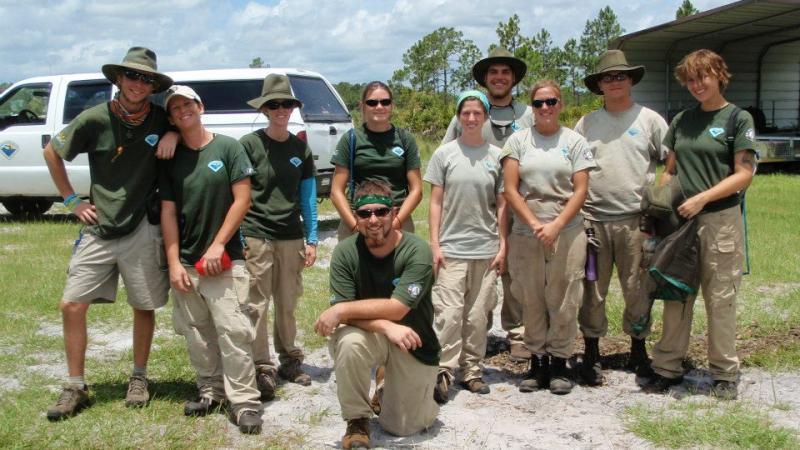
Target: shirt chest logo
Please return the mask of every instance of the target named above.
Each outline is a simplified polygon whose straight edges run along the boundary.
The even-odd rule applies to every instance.
[[[485,159],[484,161],[484,165],[485,167],[488,171],[492,171],[498,168],[497,164],[495,164],[495,162],[489,159]]]
[[[514,131],[519,131],[520,129],[520,125],[518,125],[514,120],[511,125],[511,129]]]
[[[289,161],[294,167],[298,167],[302,164],[302,160],[300,158],[296,157],[292,157]]]
[[[208,163],[208,165],[209,169],[216,173],[217,172],[224,167],[224,165],[222,161],[218,160],[215,160]]]
[[[567,148],[562,148],[561,147],[560,152],[562,156],[565,160],[569,161],[569,153]]]
[[[714,127],[709,129],[709,133],[711,136],[715,138],[724,133],[724,128]]]
[[[400,278],[399,277],[392,279],[392,285],[396,287],[399,283],[400,282]]]
[[[640,135],[640,131],[634,128],[631,128],[627,130],[627,134],[633,137],[638,135],[639,133]]]
[[[146,143],[152,147],[153,147],[157,144],[159,140],[159,136],[155,134],[151,134],[147,136],[144,139]]]
[[[404,149],[398,146],[397,146],[393,148],[392,147],[391,152],[398,157],[403,157],[404,153],[405,153]]]

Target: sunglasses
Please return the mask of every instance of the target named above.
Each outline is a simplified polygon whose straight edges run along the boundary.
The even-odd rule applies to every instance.
[[[132,81],[136,81],[138,80],[144,83],[154,85],[157,80],[155,77],[131,70],[126,70],[122,73],[125,77]]]
[[[385,99],[369,99],[364,101],[365,104],[370,107],[377,107],[378,105],[379,104],[385,107],[389,107],[392,103],[392,99],[388,98],[383,98]]]
[[[559,101],[557,98],[547,98],[549,99],[539,100],[533,100],[532,102],[532,106],[537,109],[538,109],[542,108],[545,104],[551,107],[555,106]]]
[[[369,209],[362,209],[354,210],[357,216],[363,219],[369,219],[373,215],[379,218],[382,218],[386,216],[390,213],[392,209],[388,207],[379,207],[381,208]]]
[[[265,107],[270,110],[276,110],[280,108],[289,109],[296,107],[296,102],[293,100],[284,100],[282,101],[269,101],[265,103]]]
[[[606,74],[599,80],[605,83],[610,83],[614,81],[624,81],[628,79],[628,75],[624,73],[619,73],[615,74]]]

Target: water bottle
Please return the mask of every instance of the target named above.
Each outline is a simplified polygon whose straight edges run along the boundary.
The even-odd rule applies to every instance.
[[[590,227],[585,230],[587,237],[587,254],[585,270],[585,276],[588,281],[597,281],[597,250],[595,246],[595,230]]]

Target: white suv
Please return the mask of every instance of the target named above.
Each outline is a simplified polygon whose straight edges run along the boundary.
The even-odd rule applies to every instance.
[[[41,214],[55,202],[61,200],[52,182],[42,155],[42,149],[52,136],[63,128],[84,109],[109,100],[117,89],[99,73],[49,76],[26,79],[13,85],[0,95],[0,202],[13,214]],[[295,110],[290,118],[289,130],[308,142],[314,157],[317,170],[317,190],[320,197],[328,197],[333,170],[330,160],[340,137],[352,127],[350,115],[344,103],[332,85],[319,73],[298,69],[233,69],[166,72],[178,84],[189,85],[202,97],[205,108],[203,122],[209,130],[236,138],[266,126],[267,118],[245,103],[261,94],[262,81],[270,72],[288,75],[294,95],[303,102],[303,110]],[[90,182],[87,156],[83,154],[65,166],[78,196],[88,196]],[[156,103],[163,103],[163,93],[153,97]]]

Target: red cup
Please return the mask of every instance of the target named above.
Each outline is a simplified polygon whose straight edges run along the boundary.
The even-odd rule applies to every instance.
[[[221,258],[222,270],[229,270],[232,266],[232,261],[226,250],[224,251]],[[194,267],[201,276],[206,276],[204,268],[204,262],[206,261],[202,258],[198,261],[197,261]]]

